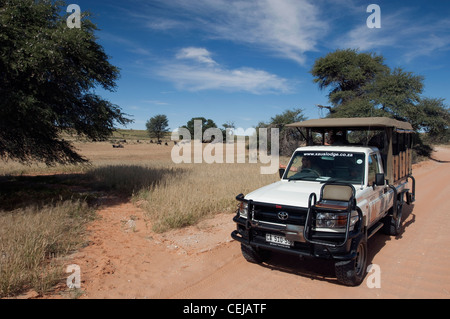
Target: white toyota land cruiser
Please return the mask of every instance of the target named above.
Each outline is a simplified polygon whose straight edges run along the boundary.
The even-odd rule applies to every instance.
[[[248,262],[261,263],[270,251],[277,251],[299,256],[307,256],[315,258],[330,258],[334,260],[336,276],[341,283],[352,286],[359,285],[366,275],[367,259],[367,240],[380,229],[391,235],[396,235],[400,232],[403,203],[411,204],[415,198],[415,181],[411,174],[411,138],[412,128],[410,124],[387,118],[345,118],[312,120],[292,124],[288,126],[306,129],[307,146],[296,149],[286,168],[280,169],[280,181],[258,189],[246,195],[240,194],[235,198],[239,201],[237,213],[233,219],[238,228],[230,236],[240,242],[243,255]],[[352,133],[361,135],[362,131],[364,135],[377,137],[361,145],[352,145],[347,142]],[[325,145],[325,135],[329,132],[341,132],[341,145]],[[318,139],[323,142],[316,146]]]

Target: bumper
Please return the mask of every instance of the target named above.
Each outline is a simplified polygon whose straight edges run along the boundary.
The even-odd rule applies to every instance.
[[[359,232],[349,233],[347,242],[342,247],[332,247],[325,245],[315,244],[307,242],[303,237],[303,226],[295,226],[257,222],[251,222],[237,214],[232,220],[237,224],[237,229],[231,233],[231,237],[235,240],[247,245],[260,249],[275,251],[293,255],[337,260],[350,260],[356,258],[356,242],[355,238],[359,237]],[[344,234],[328,233],[315,233],[312,238],[319,240],[331,240],[342,241]],[[265,236],[269,234],[281,236],[293,242],[292,246],[267,242]]]

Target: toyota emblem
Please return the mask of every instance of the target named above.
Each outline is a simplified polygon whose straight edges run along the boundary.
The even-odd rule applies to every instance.
[[[289,217],[287,212],[281,211],[277,213],[277,215],[280,220],[287,220],[288,218]]]

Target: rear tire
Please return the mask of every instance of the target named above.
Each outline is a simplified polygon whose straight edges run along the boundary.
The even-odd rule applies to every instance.
[[[338,281],[345,285],[350,286],[357,286],[361,284],[366,274],[367,258],[368,255],[367,250],[367,240],[364,238],[360,239],[357,247],[356,256],[353,260],[341,261],[335,263],[335,271]]]
[[[392,212],[392,208],[391,207],[391,212],[384,218],[383,222],[384,224],[383,231],[386,235],[395,236],[399,235],[401,231],[402,209],[403,211],[403,196],[400,196],[397,201],[397,219],[394,219]]]

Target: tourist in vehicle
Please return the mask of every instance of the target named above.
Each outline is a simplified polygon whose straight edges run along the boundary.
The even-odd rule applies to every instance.
[[[302,166],[300,170],[300,172],[312,172],[310,171],[317,173],[320,177],[320,168],[316,165],[311,157],[307,157],[305,155],[302,159]]]

